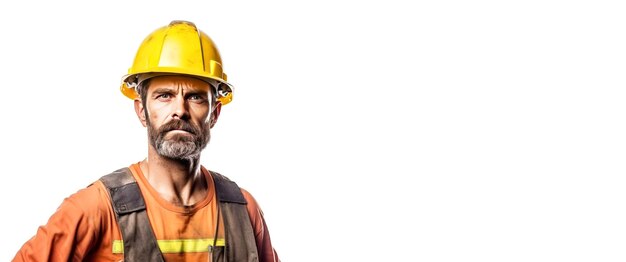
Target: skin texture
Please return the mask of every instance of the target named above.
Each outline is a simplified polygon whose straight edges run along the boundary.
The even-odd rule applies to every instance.
[[[207,185],[201,174],[199,161],[201,152],[210,140],[210,129],[216,124],[222,105],[213,98],[213,90],[208,83],[196,78],[184,76],[159,76],[151,79],[146,88],[145,104],[140,98],[135,99],[134,104],[137,116],[143,126],[147,128],[149,141],[148,148],[148,157],[141,162],[140,166],[149,183],[157,190],[161,197],[174,204],[184,206],[192,205],[205,197],[207,193]]]

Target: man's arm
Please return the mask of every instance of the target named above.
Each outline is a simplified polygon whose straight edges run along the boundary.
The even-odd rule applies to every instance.
[[[65,199],[53,215],[51,216],[46,225],[40,226],[35,236],[34,236],[24,244],[14,257],[13,261],[80,261],[86,256],[98,238],[101,224],[102,209],[107,207],[103,205],[98,187],[92,186],[81,190]]]
[[[255,236],[259,258],[259,262],[280,262],[280,261],[276,252],[272,245],[270,235],[267,226],[263,217],[263,213],[258,204],[251,194],[242,188],[241,190],[244,196],[248,203],[247,206],[248,211],[253,228],[255,232]]]

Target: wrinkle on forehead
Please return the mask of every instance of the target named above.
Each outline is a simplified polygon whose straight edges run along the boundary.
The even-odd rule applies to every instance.
[[[176,93],[199,92],[205,92],[211,94],[212,89],[209,83],[199,79],[191,77],[181,76],[160,76],[152,79],[150,86],[153,92],[157,90],[161,90],[164,89],[170,91],[176,90]]]

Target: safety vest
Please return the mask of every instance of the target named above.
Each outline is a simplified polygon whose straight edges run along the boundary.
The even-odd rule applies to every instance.
[[[122,236],[124,253],[124,261],[150,261],[163,262],[164,258],[158,246],[157,241],[149,221],[144,200],[136,181],[128,168],[122,168],[100,178],[109,193],[110,198]],[[217,173],[209,171],[213,178],[218,202],[217,213],[219,222],[220,212],[224,223],[225,242],[223,246],[210,245],[209,250],[212,261],[245,262],[258,261],[258,254],[255,236],[246,207],[247,202],[236,183]]]

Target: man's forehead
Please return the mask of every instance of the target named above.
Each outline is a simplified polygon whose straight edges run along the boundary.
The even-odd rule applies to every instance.
[[[211,89],[211,85],[207,82],[203,80],[194,77],[179,75],[166,75],[164,76],[158,76],[150,79],[150,83],[148,92],[158,89],[165,88],[172,88],[176,89],[180,88],[184,88],[201,91],[209,92]]]

